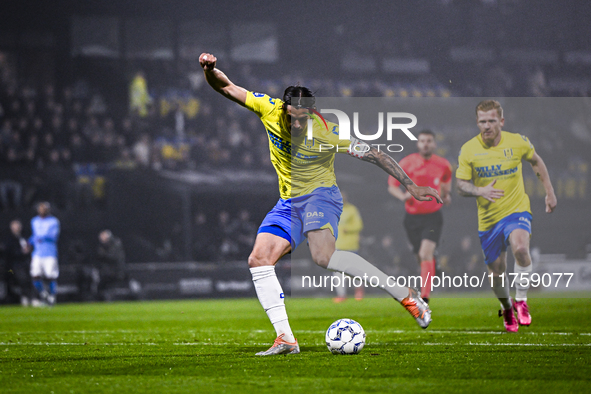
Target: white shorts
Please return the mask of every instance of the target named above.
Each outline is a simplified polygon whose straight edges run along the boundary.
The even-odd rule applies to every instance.
[[[48,279],[57,279],[59,275],[58,262],[57,257],[45,257],[33,256],[31,260],[31,264],[30,273],[31,277],[44,277]]]

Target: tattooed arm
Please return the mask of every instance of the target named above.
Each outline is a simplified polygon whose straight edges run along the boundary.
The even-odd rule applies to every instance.
[[[381,151],[371,146],[360,140],[356,139],[352,141],[349,154],[362,160],[376,165],[381,168],[387,173],[397,179],[408,191],[415,199],[422,201],[430,201],[434,198],[441,204],[442,200],[436,190],[430,187],[422,187],[415,184],[393,158]]]
[[[557,203],[557,199],[555,195],[554,191],[547,168],[544,162],[540,156],[536,152],[529,161],[535,173],[538,178],[542,183],[545,189],[546,193],[545,201],[546,207],[546,212],[551,213],[556,207]]]

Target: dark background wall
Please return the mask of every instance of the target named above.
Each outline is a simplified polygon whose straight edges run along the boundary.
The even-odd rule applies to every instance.
[[[78,156],[67,135],[59,149],[72,151],[74,158],[60,160],[59,171],[42,155],[23,166],[10,161],[11,131],[1,135],[0,168],[3,179],[13,178],[23,186],[22,204],[1,207],[0,222],[5,233],[10,220],[19,216],[25,223],[34,215],[34,202],[44,199],[55,200],[54,211],[64,226],[60,244],[61,264],[75,264],[81,254],[93,261],[100,229],[109,228],[123,239],[129,262],[214,261],[246,260],[249,239],[238,246],[222,242],[230,234],[252,234],[278,197],[276,179],[269,162],[264,132],[254,115],[227,102],[204,84],[196,57],[204,50],[217,54],[220,66],[237,84],[278,97],[286,86],[299,82],[313,88],[320,97],[408,97],[441,99],[438,109],[419,116],[417,128],[430,127],[438,134],[439,153],[455,165],[460,145],[476,133],[472,111],[479,97],[528,97],[523,101],[504,101],[508,130],[527,134],[548,164],[560,203],[555,215],[543,215],[543,193],[526,163],[524,173],[534,212],[534,236],[531,244],[543,253],[556,253],[579,259],[590,253],[589,158],[591,122],[588,118],[591,83],[590,3],[579,1],[490,0],[486,1],[434,0],[379,2],[340,1],[262,2],[198,2],[185,0],[67,1],[42,2],[29,0],[4,2],[0,14],[0,50],[2,109],[0,124],[8,120],[16,129],[22,117],[42,116],[47,85],[56,91],[55,100],[64,107],[63,123],[75,116],[88,147]],[[337,159],[338,184],[349,193],[366,220],[364,247],[370,256],[385,235],[393,237],[393,252],[399,261],[411,260],[401,222],[403,207],[386,193],[386,176],[377,169],[342,156]],[[477,251],[475,202],[455,195],[453,205],[444,209],[446,222],[440,253],[451,262],[463,237],[469,237]],[[129,115],[129,84],[139,70],[144,71],[153,103],[152,112],[145,118]],[[114,139],[121,138],[121,145],[108,145],[102,132],[86,132],[94,116],[102,129],[108,119],[115,121]],[[37,107],[30,115],[10,115],[9,88],[14,87],[24,108],[32,100]],[[153,154],[146,165],[140,164],[133,150],[145,134]],[[68,88],[84,109],[76,116],[68,112]],[[184,129],[179,134],[176,116],[177,103],[184,105]],[[21,145],[26,145],[31,133],[25,126],[20,132]],[[393,155],[397,160],[414,150],[413,144],[405,144],[404,154]],[[179,152],[179,158],[166,158],[165,151],[169,148]],[[222,226],[222,211],[227,211],[231,225]],[[558,101],[560,97],[577,97],[572,101]],[[248,211],[248,218],[240,220],[241,211]],[[450,108],[458,109],[455,117],[449,116]],[[199,213],[207,220],[198,225]],[[129,119],[129,131],[121,126]],[[548,115],[558,107],[561,114]],[[196,116],[188,115],[193,104]],[[52,111],[44,125],[51,123]]]

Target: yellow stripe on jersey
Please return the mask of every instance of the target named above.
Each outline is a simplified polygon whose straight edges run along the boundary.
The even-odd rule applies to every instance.
[[[285,123],[282,107],[283,103],[280,99],[270,97],[266,94],[247,92],[245,106],[258,115],[264,126],[268,135],[271,161],[278,175],[280,196],[283,200],[307,194],[320,187],[331,187],[336,184],[336,178],[334,172],[334,156],[335,152],[346,153],[350,144],[350,140],[339,140],[337,125],[328,121],[326,125],[320,120],[316,119],[313,123],[313,139],[309,140],[306,135],[293,139]]]
[[[515,212],[531,212],[529,198],[525,192],[522,171],[522,159],[530,160],[536,151],[526,136],[502,131],[500,143],[494,147],[489,147],[484,144],[480,134],[468,141],[462,146],[459,157],[459,164],[456,174],[457,179],[472,180],[475,186],[482,187],[487,185],[496,180],[494,188],[504,190],[504,196],[492,203],[481,197],[477,198],[479,224],[479,231],[485,231],[490,229],[503,218]]]

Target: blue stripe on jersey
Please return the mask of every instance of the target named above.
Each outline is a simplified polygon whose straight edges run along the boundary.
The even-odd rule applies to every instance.
[[[280,137],[268,130],[266,130],[268,134],[270,140],[273,145],[278,149],[290,155],[291,155],[291,143],[284,140]]]

